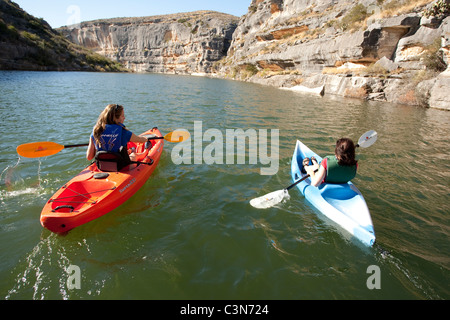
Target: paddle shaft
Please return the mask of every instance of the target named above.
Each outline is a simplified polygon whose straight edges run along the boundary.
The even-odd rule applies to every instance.
[[[68,148],[83,147],[89,146],[89,144],[75,144],[73,145],[65,145],[64,148]],[[150,137],[152,138],[148,138],[148,140],[164,139],[164,137]]]
[[[301,179],[297,181],[285,189],[288,190],[289,190],[294,187],[301,182],[310,177],[309,173],[308,175],[305,176]],[[318,170],[318,169],[314,171],[315,172],[319,171]]]
[[[64,145],[64,148],[68,148],[83,147],[89,146],[89,144],[75,144],[73,145]],[[164,139],[166,137],[150,137],[152,138],[148,138],[148,140]]]
[[[286,190],[289,190],[294,187],[299,183],[310,177],[309,173],[308,175],[307,175],[293,184],[286,188]]]
[[[75,144],[71,145],[64,145],[64,148],[71,148],[82,147],[86,147],[90,145],[88,144]],[[150,137],[152,138],[148,138],[148,140],[164,139],[164,137]]]
[[[88,144],[77,144],[73,145],[64,145],[64,148],[69,148],[82,147],[86,147],[90,145]]]
[[[152,158],[151,161],[151,162],[134,161],[130,161],[131,164],[140,164],[149,165],[153,165],[154,162]]]

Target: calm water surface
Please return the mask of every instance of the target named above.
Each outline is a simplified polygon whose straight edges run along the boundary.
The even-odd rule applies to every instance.
[[[450,112],[382,103],[372,103],[328,97],[319,98],[248,83],[192,77],[159,75],[83,73],[0,72],[0,135],[0,298],[5,299],[368,299],[450,299],[449,193],[450,169]],[[150,180],[124,205],[97,220],[73,230],[64,236],[53,234],[40,226],[39,217],[41,209],[54,192],[87,165],[84,148],[64,150],[56,155],[38,160],[19,158],[15,150],[18,144],[37,141],[53,141],[63,144],[85,143],[100,112],[110,102],[126,106],[126,126],[137,134],[157,125],[164,134],[183,127],[193,133],[195,121],[202,121],[203,132],[212,128],[224,133],[229,129],[279,129],[279,171],[271,176],[260,175],[261,163],[229,164],[174,164],[171,157],[174,144],[166,143],[161,161]],[[366,248],[321,217],[296,190],[290,191],[291,199],[274,208],[263,210],[253,209],[248,203],[251,198],[290,186],[290,161],[297,138],[323,156],[333,152],[335,140],[345,135],[357,140],[361,134],[370,129],[378,131],[378,141],[371,148],[358,150],[360,169],[354,182],[364,195],[371,212],[377,238],[374,248]],[[69,289],[67,267],[77,265],[81,272],[81,289]],[[367,288],[368,266],[379,266],[381,289]],[[203,149],[211,142],[204,141]]]

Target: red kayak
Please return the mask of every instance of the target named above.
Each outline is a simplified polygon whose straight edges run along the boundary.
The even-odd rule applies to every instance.
[[[151,140],[151,148],[146,149],[143,143],[129,143],[128,148],[136,147],[136,162],[125,167],[118,172],[106,172],[99,170],[95,162],[87,167],[57,191],[48,201],[41,212],[40,221],[42,226],[55,233],[63,233],[100,217],[121,205],[140,189],[149,178],[157,166],[163,150],[164,144],[163,139]],[[159,129],[155,128],[143,133],[147,135],[153,134],[158,137],[162,136]]]

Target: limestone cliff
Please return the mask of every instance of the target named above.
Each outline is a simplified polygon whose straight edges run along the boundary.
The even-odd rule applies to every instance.
[[[137,72],[200,74],[223,77],[276,86],[286,89],[321,94],[334,94],[349,97],[431,107],[450,110],[450,96],[446,93],[450,87],[450,0],[251,0],[247,14],[240,18],[217,12],[205,11],[139,18],[121,18],[84,22],[77,26],[68,26],[58,30],[75,45],[68,45],[64,38],[55,34],[49,38],[49,26],[36,20],[20,22],[20,31],[0,11],[0,22],[2,49],[0,53],[0,68],[28,68],[27,63],[44,70],[71,70],[74,63],[77,68],[99,68],[97,64],[87,65],[84,60],[103,63],[99,56],[83,53],[82,58],[72,53],[74,48],[86,47]],[[0,0],[1,5],[13,3],[8,0]]]
[[[361,0],[357,1],[327,0],[252,0],[248,13],[242,17],[234,34],[228,57],[222,62],[220,73],[233,78],[278,86],[300,91],[336,94],[344,96],[409,104],[418,104],[450,110],[450,99],[443,88],[450,88],[447,68],[450,31],[449,0]]]
[[[137,72],[184,73],[210,73],[214,63],[226,56],[235,29],[240,18],[221,13],[209,11],[198,11],[196,12],[137,18],[121,18],[84,22],[77,28],[69,26],[59,30],[71,41],[124,64],[130,69]]]

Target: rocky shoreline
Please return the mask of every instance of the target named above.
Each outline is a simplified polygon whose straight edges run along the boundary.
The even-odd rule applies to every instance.
[[[449,1],[415,0],[411,1],[389,0],[384,1],[364,0],[350,2],[333,0],[310,1],[292,0],[252,0],[247,14],[239,18],[215,12],[204,11],[153,17],[113,19],[85,22],[77,29],[68,27],[60,30],[69,40],[119,62],[134,72],[152,72],[201,75],[253,82],[308,93],[332,94],[341,96],[450,110],[450,100],[445,93],[450,84],[448,67],[449,63],[450,23],[449,10],[432,12],[435,8],[450,7]]]
[[[416,105],[450,111],[450,98],[447,93],[450,83],[450,0],[366,0],[350,1],[328,0],[252,0],[247,13],[241,18],[213,11],[201,11],[149,17],[108,19],[84,22],[78,25],[59,28],[51,38],[42,40],[35,37],[36,29],[45,37],[53,32],[45,22],[41,26],[35,21],[11,41],[1,43],[5,49],[0,56],[0,68],[5,69],[29,69],[32,62],[36,65],[35,70],[58,70],[89,69],[110,71],[120,65],[133,72],[149,72],[216,77],[257,83],[310,94],[333,95],[400,104]],[[95,57],[88,53],[67,55],[67,48],[83,48],[95,53]],[[3,19],[1,27],[11,34],[15,30]],[[24,46],[16,39],[24,39],[26,53],[14,52]],[[75,67],[66,65],[68,60],[75,61]],[[61,44],[65,39],[74,45]],[[42,62],[42,52],[47,58]],[[3,4],[13,2],[0,0]],[[34,57],[37,62],[25,57]],[[106,57],[104,62],[97,57]]]
[[[450,88],[449,65],[450,32],[449,1],[409,1],[412,7],[405,8],[407,2],[402,6],[400,1],[384,1],[384,5],[376,6],[373,1],[360,1],[356,4],[342,1],[324,0],[308,5],[305,1],[287,0],[253,0],[248,14],[242,17],[234,34],[228,57],[218,71],[219,75],[308,93],[331,94],[349,97],[450,110],[450,99],[445,91]],[[445,9],[439,13],[436,8]],[[425,16],[428,12],[436,15]]]

